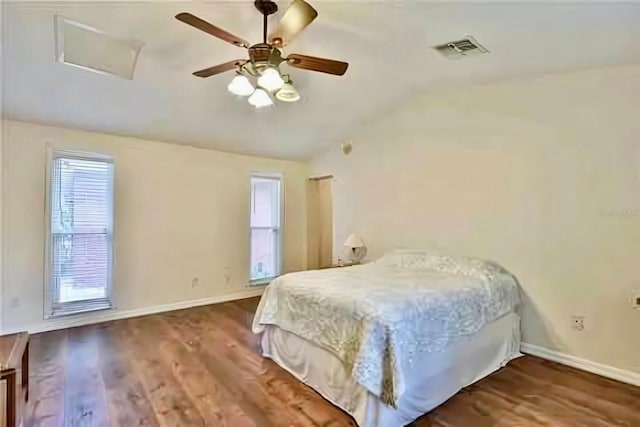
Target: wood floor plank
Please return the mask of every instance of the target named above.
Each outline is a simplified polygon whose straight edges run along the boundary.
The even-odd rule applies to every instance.
[[[64,411],[65,426],[76,427],[105,427],[109,425],[109,420],[105,389],[99,364],[97,343],[96,326],[92,325],[69,329],[67,333],[67,351],[65,373],[65,388]]]
[[[271,361],[260,355],[260,337],[250,331],[258,299],[253,298],[243,300],[78,328],[35,335],[31,343],[31,396],[24,427],[145,426],[190,427],[343,427],[356,425],[351,417],[325,400],[317,393]],[[514,361],[496,373],[463,390],[439,407],[412,423],[412,427],[640,427],[640,389],[530,356],[525,356]]]
[[[180,317],[174,317],[171,321],[174,328],[182,335],[194,334],[190,342],[192,347],[207,369],[235,398],[238,403],[251,417],[255,419],[258,426],[269,425],[273,424],[269,417],[271,411],[279,409],[268,407],[267,403],[270,397],[257,388],[253,377],[249,378],[247,373],[241,365],[246,366],[244,356],[232,350],[234,343],[223,328],[214,321],[204,321],[203,315],[209,313],[203,310],[184,312]]]
[[[234,303],[228,303],[209,307],[210,318],[224,330],[230,332],[231,339],[235,341],[236,345],[243,347],[248,356],[243,359],[247,364],[250,358],[256,358],[252,366],[241,366],[241,370],[251,373],[258,381],[261,387],[265,388],[269,395],[281,401],[290,402],[290,408],[300,413],[304,420],[311,419],[324,425],[330,425],[336,423],[340,425],[350,425],[354,424],[351,418],[345,418],[341,411],[328,411],[326,405],[316,398],[317,393],[297,380],[270,360],[265,359],[260,356],[260,337],[252,333],[250,328],[253,316],[247,317],[244,308]],[[265,371],[254,372],[250,369],[258,363]]]
[[[194,337],[188,338],[190,330],[184,336],[176,325],[177,321],[161,317],[157,319],[166,325],[166,330],[173,338],[166,337],[167,345],[163,350],[163,355],[172,366],[175,378],[182,386],[204,419],[206,425],[215,425],[223,427],[257,427],[255,421],[235,402],[236,396],[232,395],[217,378],[211,375],[201,360],[194,344]]]
[[[132,359],[137,356],[131,350],[126,333],[125,321],[116,321],[107,323],[96,329],[100,366],[106,393],[111,426],[159,426],[154,411],[143,387]]]
[[[155,315],[150,317],[129,319],[126,324],[129,334],[129,342],[137,356],[133,362],[139,373],[139,377],[155,413],[160,425],[168,427],[183,426],[204,426],[205,424],[202,416],[191,403],[189,398],[173,375],[170,364],[163,360],[161,353],[168,342],[155,338],[162,335],[161,327],[157,326]]]
[[[46,334],[37,334],[31,337],[30,352],[30,401],[25,414],[25,423],[34,427],[60,427],[64,425],[65,378],[65,365],[67,346],[67,330],[51,331]]]

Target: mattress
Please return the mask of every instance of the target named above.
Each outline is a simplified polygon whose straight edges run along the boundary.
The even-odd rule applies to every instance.
[[[520,356],[520,317],[514,313],[510,313],[482,327],[478,332],[449,345],[439,352],[423,353],[408,374],[406,389],[394,409],[354,380],[340,359],[331,352],[307,340],[273,325],[267,326],[262,337],[263,356],[270,358],[302,382],[310,386],[330,402],[349,413],[361,427],[399,427],[407,424],[446,401],[461,389],[496,371],[513,359]]]
[[[412,378],[416,362],[476,333],[488,324],[514,311],[519,302],[519,288],[513,275],[494,263],[473,258],[438,255],[427,253],[405,253],[400,256],[394,255],[386,256],[375,263],[345,268],[291,273],[274,280],[267,288],[258,306],[252,330],[258,334],[273,324],[327,351],[340,361],[355,382],[390,406],[397,407]]]

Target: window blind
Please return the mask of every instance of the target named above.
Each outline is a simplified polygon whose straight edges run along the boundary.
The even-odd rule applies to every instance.
[[[50,277],[48,305],[45,313],[54,316],[107,308],[111,308],[111,282],[113,226],[113,164],[111,160],[101,157],[93,157],[89,154],[80,156],[59,152],[54,154],[51,167],[50,186],[50,222],[49,273]]]
[[[280,275],[281,257],[281,199],[280,195],[281,177],[254,175],[251,179],[251,210],[250,217],[251,239],[251,254],[250,277],[252,282],[261,282]]]

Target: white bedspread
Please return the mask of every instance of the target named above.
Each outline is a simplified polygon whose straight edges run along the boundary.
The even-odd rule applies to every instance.
[[[495,264],[471,258],[424,254],[420,256],[382,258],[381,262],[345,268],[291,273],[274,280],[266,289],[257,310],[252,330],[257,333],[264,331],[264,325],[272,324],[321,346],[336,355],[356,381],[387,404],[394,406],[404,391],[406,380],[404,374],[409,372],[418,353],[438,351],[457,339],[477,332],[485,325],[514,310],[519,303],[519,292],[517,283],[513,276]]]

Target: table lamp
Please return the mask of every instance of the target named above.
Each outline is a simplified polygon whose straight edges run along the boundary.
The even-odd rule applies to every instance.
[[[355,234],[351,234],[344,243],[344,246],[350,249],[349,252],[349,258],[352,263],[356,264],[360,263],[367,253],[367,249],[362,239],[359,235]]]

